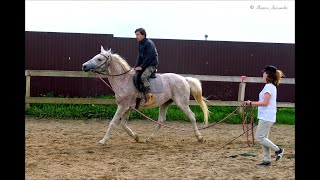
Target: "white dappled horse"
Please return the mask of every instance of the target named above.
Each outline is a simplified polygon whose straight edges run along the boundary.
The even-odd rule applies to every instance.
[[[116,113],[109,124],[108,129],[103,139],[98,142],[103,145],[109,138],[113,127],[121,123],[121,125],[129,135],[139,142],[138,135],[131,130],[127,125],[127,121],[129,117],[130,107],[135,107],[137,96],[138,98],[140,93],[133,84],[133,77],[135,72],[122,57],[117,54],[112,54],[111,49],[105,50],[101,45],[101,52],[83,64],[82,69],[86,72],[91,71],[97,73],[106,73],[110,84],[114,92],[116,92],[115,97],[117,108]],[[163,84],[163,92],[153,93],[155,100],[154,104],[144,108],[152,108],[160,106],[157,127],[147,140],[147,142],[151,142],[156,136],[162,124],[166,119],[166,113],[169,105],[173,102],[187,115],[193,125],[194,131],[198,141],[203,143],[203,138],[198,129],[194,113],[189,109],[190,93],[199,104],[203,111],[204,115],[204,121],[205,125],[208,125],[208,115],[209,111],[207,106],[204,101],[204,97],[202,95],[202,90],[201,83],[198,79],[190,77],[186,77],[173,73],[164,73],[162,74],[158,74],[162,80]],[[144,103],[144,98],[140,103]]]

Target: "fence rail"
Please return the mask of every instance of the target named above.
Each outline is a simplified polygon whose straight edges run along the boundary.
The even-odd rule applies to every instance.
[[[31,79],[32,76],[38,76],[61,77],[75,77],[92,78],[96,78],[93,74],[81,71],[68,71],[46,70],[25,70],[26,82],[26,92],[25,99],[26,107],[29,107],[29,104],[34,103],[45,103],[68,104],[115,104],[115,100],[111,99],[106,99],[84,98],[61,98],[39,97],[30,97]],[[206,104],[209,106],[241,106],[244,100],[245,91],[245,87],[246,83],[265,83],[261,77],[247,77],[244,79],[240,76],[226,76],[204,75],[180,74],[185,77],[193,77],[198,79],[201,81],[209,81],[232,82],[239,82],[238,101],[215,101],[211,100]],[[277,107],[295,107],[295,103],[287,102],[277,102]],[[295,78],[282,78],[281,81],[282,84],[295,84]],[[198,103],[194,100],[190,100],[190,105],[195,105]],[[107,76],[103,75],[101,76],[105,78]],[[242,109],[239,110],[242,111]]]

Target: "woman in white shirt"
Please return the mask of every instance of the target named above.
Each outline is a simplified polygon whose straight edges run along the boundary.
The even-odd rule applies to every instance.
[[[278,161],[282,156],[284,152],[284,149],[279,147],[272,142],[268,138],[269,133],[272,126],[276,121],[276,115],[277,109],[276,105],[277,93],[277,87],[279,84],[281,79],[284,75],[282,71],[277,69],[276,67],[271,65],[267,65],[263,71],[263,79],[266,83],[262,90],[259,94],[259,101],[252,101],[248,100],[244,103],[248,106],[258,106],[258,118],[259,122],[256,131],[255,138],[260,145],[261,143],[264,156],[264,158],[262,162],[257,165],[267,166],[271,165],[270,149],[274,151],[276,157],[275,161]]]

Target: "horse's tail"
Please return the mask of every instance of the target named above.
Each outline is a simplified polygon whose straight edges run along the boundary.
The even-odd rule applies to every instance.
[[[195,78],[190,77],[186,77],[186,79],[189,84],[191,89],[191,93],[192,95],[199,104],[203,111],[204,115],[204,120],[206,127],[208,124],[208,115],[209,111],[207,106],[204,100],[206,100],[202,95],[202,88],[200,80],[199,80]]]

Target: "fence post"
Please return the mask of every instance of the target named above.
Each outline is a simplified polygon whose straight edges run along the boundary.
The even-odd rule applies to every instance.
[[[242,76],[241,83],[239,83],[238,99],[238,101],[242,101],[243,103],[245,94],[245,89],[246,83],[244,83],[244,81],[246,78],[246,76]],[[240,107],[239,109],[239,113],[242,114],[243,112],[243,107]]]
[[[26,92],[25,97],[28,98],[30,97],[30,81],[31,77],[28,73],[26,76]],[[29,108],[30,106],[30,104],[26,104],[25,107],[25,108]]]

